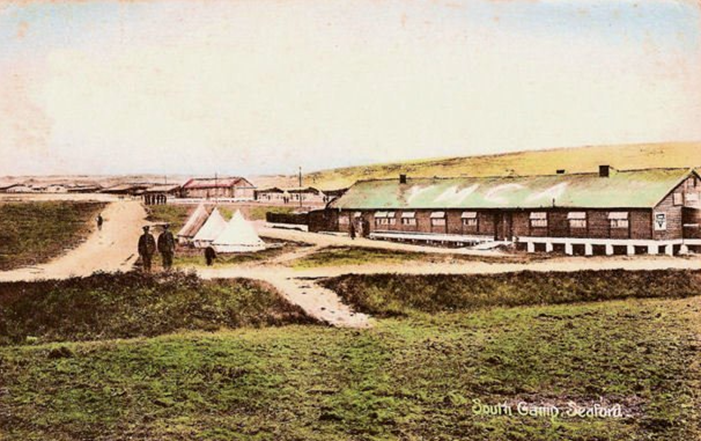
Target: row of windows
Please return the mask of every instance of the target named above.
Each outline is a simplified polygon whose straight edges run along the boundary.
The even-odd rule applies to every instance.
[[[614,229],[625,229],[629,228],[628,212],[611,212],[608,216],[610,227]],[[568,223],[570,228],[575,229],[582,229],[587,228],[587,217],[585,212],[570,212],[568,215]],[[533,228],[548,228],[548,218],[546,212],[532,212],[530,215],[530,226]],[[393,216],[390,217],[385,214],[381,217],[376,217],[375,222],[376,226],[389,226],[396,225],[397,219]],[[430,218],[431,226],[446,226],[446,219],[440,211],[438,215],[434,215]],[[463,217],[461,220],[463,226],[476,228],[478,225],[478,219],[475,215],[474,217]],[[410,217],[404,216],[401,217],[401,225],[408,226],[417,226],[417,221],[412,212]],[[339,224],[345,225],[349,224],[349,217],[345,216],[339,216]]]
[[[628,212],[610,212],[608,217],[610,228],[615,229],[628,229],[629,225]],[[568,215],[568,224],[571,229],[583,229],[587,228],[587,217],[586,212],[570,212]],[[530,216],[530,226],[533,228],[548,228],[548,222],[547,213],[543,212],[533,212]]]

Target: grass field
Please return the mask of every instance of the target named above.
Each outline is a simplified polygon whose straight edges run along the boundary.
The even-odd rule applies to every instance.
[[[599,301],[632,298],[671,297],[689,297],[701,295],[701,272],[684,270],[636,271],[615,270],[597,271],[589,270],[565,273],[525,272],[485,275],[404,275],[386,274],[364,275],[347,275],[322,281],[326,287],[336,292],[347,302],[370,314],[383,317],[412,315],[418,313],[431,313],[465,311],[488,307],[505,307]]]
[[[701,167],[701,143],[697,142],[643,144],[584,147],[510,153],[495,155],[430,159],[388,164],[381,164],[326,170],[307,174],[304,178],[306,185],[312,185],[324,189],[346,188],[359,179],[396,178],[400,172],[414,177],[455,176],[495,176],[515,173],[519,175],[554,174],[557,169],[565,169],[569,172],[596,172],[599,164],[608,164],[619,169],[629,169],[659,167]],[[265,180],[265,186],[284,185],[288,180],[282,177],[275,179]]]
[[[681,272],[659,273],[661,281],[647,289],[650,280],[637,273],[611,273],[599,278],[585,271],[574,278],[555,274],[527,279],[496,278],[489,289],[497,289],[500,301],[455,304],[458,288],[434,301],[447,307],[426,308],[409,289],[425,288],[427,281],[405,283],[406,304],[389,307],[403,313],[379,320],[372,330],[351,330],[305,325],[222,330],[215,332],[189,331],[138,339],[0,346],[0,439],[17,440],[300,440],[556,440],[571,441],[694,440],[699,438],[701,297],[693,295],[698,288],[698,273]],[[599,418],[475,415],[473,399],[486,404],[526,402],[533,405],[577,403],[581,405],[621,404],[624,418]],[[353,298],[363,311],[382,311],[382,307],[361,298],[378,296],[370,290]],[[534,290],[533,306],[510,307],[505,296],[525,297]],[[631,298],[612,300],[621,289],[632,296],[668,295],[676,298]],[[381,280],[362,279],[364,288],[388,291]],[[475,292],[465,281],[448,281],[443,287],[463,285],[463,292]],[[569,294],[575,281],[588,288],[574,296]],[[488,280],[470,281],[487,287]]]
[[[168,223],[172,226],[172,230],[176,232],[184,225],[188,218],[189,214],[195,210],[196,206],[192,205],[157,205],[148,207],[149,213],[148,220],[154,222],[164,222]],[[248,220],[264,220],[267,212],[282,213],[290,213],[294,211],[295,207],[276,206],[254,205],[230,206],[232,205],[217,205],[223,217],[228,220],[232,217],[236,209],[240,209],[244,215]]]
[[[284,241],[264,236],[260,238],[271,247],[261,251],[253,252],[225,254],[218,254],[212,266],[218,268],[247,263],[262,262],[270,260],[281,255],[309,245],[305,243],[290,241]],[[189,268],[206,266],[206,262],[204,258],[204,250],[179,246],[174,259],[174,266],[182,268]],[[271,246],[276,245],[276,247]]]
[[[46,201],[36,202],[18,202],[0,203],[0,271],[42,263],[61,254],[67,249],[73,248],[87,236],[94,225],[94,219],[104,207],[105,203],[88,202]]]
[[[280,325],[294,323],[313,323],[300,309],[287,303],[272,289],[254,281],[240,280],[202,281],[193,274],[176,273],[148,276],[133,272],[120,274],[98,274],[85,278],[78,278],[59,281],[0,283],[0,345],[26,342],[71,341],[151,336],[183,330],[214,330],[247,326]]]
[[[455,254],[445,254],[413,252],[407,251],[378,249],[361,247],[331,246],[323,249],[290,262],[290,265],[297,269],[302,269],[318,267],[376,264],[394,265],[413,262],[436,263],[450,263],[475,261],[486,262],[516,262],[531,261],[541,258],[532,255],[489,256],[475,256]]]

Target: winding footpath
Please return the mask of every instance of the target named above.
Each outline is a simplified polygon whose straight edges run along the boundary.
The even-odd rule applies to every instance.
[[[220,268],[192,267],[203,279],[242,278],[261,280],[270,284],[292,303],[299,305],[311,316],[332,326],[362,328],[372,326],[372,319],[367,315],[355,312],[339,298],[337,294],[319,285],[316,280],[348,274],[373,274],[386,273],[409,274],[488,274],[523,271],[565,272],[580,270],[626,269],[634,270],[675,269],[701,269],[701,256],[687,257],[652,256],[570,257],[555,257],[537,261],[515,262],[507,257],[502,261],[493,259],[510,255],[496,251],[485,251],[445,249],[377,241],[303,232],[268,228],[259,224],[258,229],[263,236],[308,243],[312,245],[276,257],[270,260]],[[94,231],[81,245],[47,264],[0,273],[0,281],[27,281],[43,279],[59,279],[77,276],[87,276],[97,271],[110,272],[131,270],[136,259],[136,245],[147,213],[139,201],[116,201],[109,204],[102,213],[105,221],[102,231]],[[395,264],[368,264],[349,266],[325,266],[295,270],[289,263],[329,246],[359,246],[378,249],[408,251],[438,255],[455,254],[492,257],[487,261],[474,260],[464,261],[457,260],[435,263],[413,260]]]

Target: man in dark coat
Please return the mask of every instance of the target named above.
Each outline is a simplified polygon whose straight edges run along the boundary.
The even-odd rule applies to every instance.
[[[96,222],[98,230],[101,231],[104,220],[101,214],[97,214],[99,215],[96,218]]]
[[[210,246],[205,249],[204,253],[207,266],[212,266],[214,259],[216,259],[216,253],[213,247]]]
[[[350,225],[350,237],[353,241],[355,239],[356,235],[355,223],[353,222],[351,222]]]
[[[138,252],[142,262],[144,272],[150,272],[152,264],[152,257],[156,250],[156,242],[153,236],[149,231],[149,226],[144,226],[143,229],[144,233],[140,236],[138,244]]]
[[[165,224],[163,227],[163,232],[159,235],[158,240],[158,249],[162,257],[163,267],[166,271],[170,270],[172,266],[173,258],[175,251],[175,240],[173,234],[169,230],[169,224]]]

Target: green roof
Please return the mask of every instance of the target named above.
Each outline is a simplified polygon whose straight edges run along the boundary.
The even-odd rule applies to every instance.
[[[398,179],[358,181],[341,197],[330,204],[329,208],[344,209],[439,209],[443,208],[472,209],[510,208],[515,209],[546,208],[551,206],[581,208],[652,208],[694,171],[685,168],[663,169],[653,169],[618,171],[612,170],[610,177],[600,177],[598,173],[591,173],[533,176],[439,178],[408,179],[406,184],[400,184]]]

